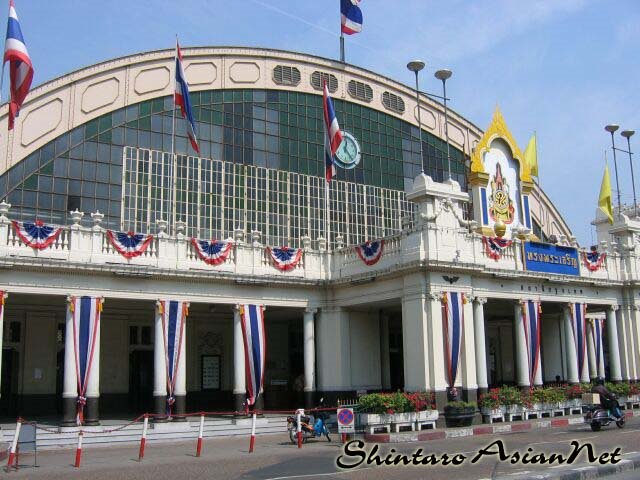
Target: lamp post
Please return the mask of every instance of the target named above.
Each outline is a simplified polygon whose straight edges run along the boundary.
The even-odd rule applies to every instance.
[[[450,148],[448,130],[448,112],[447,105],[446,84],[446,80],[452,76],[452,71],[447,69],[442,69],[435,72],[434,77],[442,81],[443,89],[444,106],[445,120],[445,132],[447,151],[448,173],[448,177],[450,181],[452,179],[451,170]]]
[[[419,145],[420,159],[421,173],[425,174],[424,173],[424,166],[423,151],[421,135],[422,131],[421,124],[421,117],[419,95],[420,92],[419,87],[418,75],[420,71],[424,69],[425,65],[424,61],[415,60],[411,61],[407,64],[407,69],[415,73],[416,91],[417,114],[419,127]]]
[[[621,132],[621,135],[627,139],[628,144],[628,148],[627,152],[629,156],[632,184],[633,189],[634,207],[634,217],[637,217],[637,205],[635,185],[633,166],[632,159],[632,154],[630,146],[630,137],[634,135],[635,131],[633,130],[625,130]]]
[[[605,126],[605,130],[611,134],[612,148],[613,149],[614,165],[616,181],[617,196],[618,202],[618,216],[622,215],[621,214],[621,204],[619,184],[617,166],[616,154],[616,150],[614,136],[614,132],[618,130],[619,126],[615,124],[609,124]]]

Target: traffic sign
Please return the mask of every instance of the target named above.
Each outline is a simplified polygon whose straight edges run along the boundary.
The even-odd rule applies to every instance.
[[[353,408],[339,408],[337,411],[338,433],[355,433],[355,418]]]

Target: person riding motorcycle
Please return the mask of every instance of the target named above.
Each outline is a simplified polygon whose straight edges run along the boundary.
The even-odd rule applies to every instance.
[[[604,380],[602,377],[598,377],[596,381],[596,385],[592,389],[592,393],[597,393],[600,397],[600,402],[603,409],[610,410],[617,419],[622,418],[622,414],[617,400],[615,396],[606,388]]]

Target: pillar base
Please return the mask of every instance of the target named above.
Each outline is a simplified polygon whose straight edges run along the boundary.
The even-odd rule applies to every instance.
[[[157,423],[167,422],[168,420],[166,414],[167,408],[166,395],[158,395],[154,397],[154,412],[155,416],[153,421]]]
[[[91,426],[95,426],[100,424],[99,415],[99,397],[87,397],[86,404],[84,410],[84,425]]]
[[[447,393],[447,391],[436,391],[435,394],[436,408],[441,412],[445,411],[444,410],[444,406],[446,406],[448,402]]]
[[[172,413],[176,415],[183,415],[186,411],[186,395],[175,395],[175,402],[173,406]],[[173,417],[172,420],[174,422],[186,422],[187,418],[183,416],[178,417]]]
[[[304,394],[304,408],[306,409],[310,409],[315,407],[315,392],[313,391],[305,391]]]
[[[238,412],[244,414],[245,409],[246,395],[243,393],[235,393],[233,394],[234,398],[234,408],[235,412]]]
[[[477,394],[479,399],[480,395],[487,394],[489,390],[488,387],[478,387]]]
[[[261,394],[257,399],[257,400],[253,408],[253,410],[261,411],[264,410],[264,394]]]
[[[76,420],[77,410],[77,400],[75,397],[71,398],[63,398],[63,415],[62,426],[76,426],[77,422]]]
[[[463,389],[462,393],[462,397],[464,401],[477,403],[478,399],[478,390],[476,389]]]

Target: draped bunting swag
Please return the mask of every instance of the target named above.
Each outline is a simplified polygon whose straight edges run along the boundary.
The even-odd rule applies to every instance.
[[[245,360],[247,395],[247,407],[254,406],[259,396],[263,392],[264,373],[266,353],[266,345],[264,323],[264,311],[262,306],[256,305],[240,305],[240,311],[245,353]]]
[[[192,238],[191,242],[200,259],[209,265],[218,265],[225,262],[230,252],[233,245],[231,242],[211,240],[211,241]]]
[[[77,413],[76,420],[78,425],[82,425],[84,421],[84,408],[86,404],[86,392],[91,371],[96,343],[100,325],[100,316],[104,299],[99,297],[81,296],[83,297],[69,297],[68,302],[68,309],[73,321],[73,332],[66,332],[73,335],[77,385]]]
[[[512,245],[512,241],[497,237],[491,237],[483,236],[482,239],[485,249],[487,256],[497,261],[501,258],[503,249],[510,247]]]
[[[167,399],[167,413],[170,418],[172,414],[172,408],[175,402],[174,394],[178,368],[180,357],[182,353],[182,341],[184,333],[189,304],[187,302],[171,301],[158,301],[158,312],[162,319],[163,337],[163,342],[165,355],[166,369]]]
[[[443,327],[445,343],[445,352],[447,368],[447,375],[450,388],[453,388],[457,377],[464,325],[464,306],[466,299],[463,293],[453,292],[445,292],[442,298],[443,320]]]
[[[303,251],[302,248],[296,248],[282,247],[278,248],[274,247],[267,247],[267,251],[273,262],[273,264],[279,271],[289,271],[294,269],[301,259]]]
[[[384,241],[382,238],[381,240],[371,241],[366,241],[365,243],[355,246],[355,250],[362,261],[367,265],[373,265],[377,263],[380,259],[382,257],[384,245]]]
[[[590,252],[582,252],[582,256],[584,264],[589,271],[597,271],[602,267],[604,262],[606,258],[606,253],[598,253],[597,249],[592,248]]]
[[[56,240],[62,230],[62,227],[56,227],[44,224],[42,221],[38,220],[34,222],[26,222],[12,221],[13,228],[18,236],[24,244],[32,248],[40,250],[47,248]]]
[[[144,253],[153,239],[153,235],[137,234],[133,232],[122,232],[107,230],[107,235],[112,245],[122,256],[129,259],[139,256]]]

